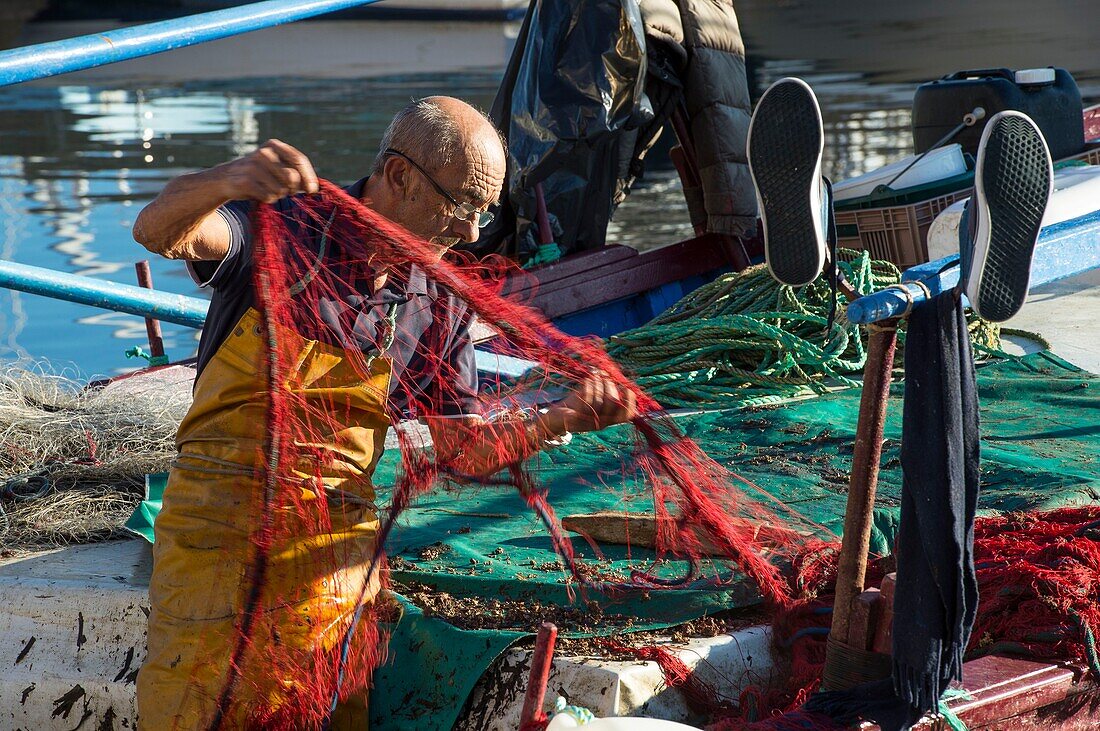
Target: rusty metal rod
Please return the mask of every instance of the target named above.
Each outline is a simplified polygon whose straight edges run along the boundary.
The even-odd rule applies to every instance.
[[[553,232],[549,220],[542,182],[535,184],[536,212],[536,219],[539,244],[542,245],[553,243]]]
[[[534,649],[531,656],[531,667],[523,706],[520,719],[520,729],[525,729],[543,718],[543,706],[548,679],[552,663],[554,646],[558,629],[553,623],[543,622],[538,632]]]
[[[848,498],[846,507],[841,549],[838,561],[838,576],[830,637],[844,643],[849,636],[852,605],[864,588],[875,497],[880,466],[884,428],[897,336],[897,319],[866,326],[869,331],[868,356],[864,376]],[[826,665],[837,662],[835,655],[827,655]]]
[[[155,358],[164,357],[163,339],[159,320],[146,316],[145,321],[150,348],[150,354]],[[150,266],[148,260],[142,260],[135,263],[138,282],[142,288],[153,290],[153,285]]]

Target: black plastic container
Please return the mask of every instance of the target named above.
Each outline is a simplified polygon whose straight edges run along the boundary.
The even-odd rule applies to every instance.
[[[961,144],[965,152],[976,154],[982,131],[986,122],[998,112],[1009,109],[1024,112],[1036,122],[1045,137],[1053,158],[1057,159],[1080,153],[1084,147],[1081,94],[1073,77],[1065,69],[1055,68],[1052,81],[1034,81],[1050,71],[1038,69],[1016,72],[1004,68],[960,71],[920,86],[914,96],[912,123],[915,148],[917,153],[927,150],[962,121],[964,116],[980,106],[986,111],[985,119],[964,129],[951,141]]]

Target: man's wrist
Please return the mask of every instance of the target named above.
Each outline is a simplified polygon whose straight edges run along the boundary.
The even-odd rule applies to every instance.
[[[226,168],[231,163],[224,163],[205,170],[197,171],[191,174],[193,183],[206,189],[210,192],[211,198],[217,202],[215,208],[238,198],[232,184]]]
[[[535,413],[533,420],[536,434],[540,442],[547,443],[555,443],[570,434],[564,411],[559,406],[555,405]]]

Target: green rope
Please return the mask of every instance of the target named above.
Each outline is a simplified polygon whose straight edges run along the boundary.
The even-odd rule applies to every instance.
[[[1008,353],[1003,350],[1001,341],[1004,336],[1013,336],[1032,341],[1043,350],[1049,350],[1052,346],[1042,335],[1029,331],[1013,328],[1002,328],[994,324],[981,320],[975,320],[994,331],[992,337],[983,338],[976,332],[975,323],[971,323],[972,340],[975,350],[985,355],[998,358],[1017,360],[1022,357]]]
[[[972,700],[973,698],[970,693],[962,689],[948,689],[943,694],[938,703],[937,714],[943,721],[946,727],[954,731],[968,731],[964,721],[948,707],[947,701],[959,698],[966,700]]]
[[[522,267],[524,269],[529,269],[537,265],[555,262],[562,258],[562,252],[559,246],[552,242],[547,244],[540,244],[535,253]]]
[[[697,289],[645,325],[609,338],[607,350],[636,382],[668,407],[693,407],[716,404],[725,407],[758,407],[801,396],[810,396],[838,388],[856,387],[867,357],[865,330],[848,321],[842,301],[831,330],[826,333],[833,294],[824,277],[800,289],[776,283],[764,266],[755,266],[738,273],[726,274]],[[872,260],[867,252],[841,249],[837,266],[861,297],[900,281],[900,271],[890,262]],[[981,352],[1001,356],[999,327],[972,317],[969,328],[976,348]],[[904,342],[904,332],[899,332],[899,348]]]
[[[124,352],[127,358],[142,358],[149,362],[150,366],[158,366],[167,365],[169,362],[167,355],[154,356],[147,352],[140,346],[134,346]]]
[[[1098,650],[1095,636],[1089,623],[1077,612],[1070,608],[1069,614],[1081,626],[1084,636],[1085,658],[1087,662],[1091,673],[1096,677],[1100,677],[1100,653]]]
[[[724,406],[761,406],[800,396],[822,393],[832,388],[858,386],[852,375],[858,375],[866,361],[866,340],[859,327],[848,322],[842,307],[830,332],[825,332],[833,294],[824,279],[797,289],[778,284],[762,265],[741,272],[724,275],[688,295],[646,325],[614,336],[609,340],[608,351],[641,385],[667,406],[686,407],[718,403]],[[859,294],[866,294],[900,281],[900,271],[888,262],[873,261],[866,252],[841,251],[838,266]]]
[[[1100,677],[1100,655],[1098,655],[1096,641],[1093,632],[1087,623],[1083,623],[1085,630],[1085,643],[1086,655],[1091,672],[1097,677]]]

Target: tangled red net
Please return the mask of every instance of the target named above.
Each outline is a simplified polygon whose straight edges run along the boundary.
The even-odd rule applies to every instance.
[[[801,628],[828,624],[828,617],[815,612],[835,575],[835,544],[798,532],[798,516],[748,497],[745,482],[707,457],[695,443],[684,437],[658,403],[635,386],[595,341],[564,335],[537,312],[500,294],[500,282],[484,275],[484,267],[438,260],[437,251],[324,180],[317,195],[299,197],[297,210],[289,216],[260,205],[254,216],[254,284],[261,321],[268,417],[256,498],[255,553],[248,576],[250,585],[238,623],[232,671],[219,695],[222,710],[259,675],[298,678],[275,702],[251,711],[253,723],[264,728],[323,728],[336,701],[365,688],[386,651],[373,597],[386,580],[384,544],[393,522],[419,496],[446,479],[469,479],[460,461],[441,459],[407,430],[397,430],[402,465],[371,549],[333,542],[314,554],[314,572],[344,583],[337,591],[354,599],[352,613],[303,619],[289,610],[301,600],[291,582],[277,582],[285,595],[271,595],[271,566],[290,539],[329,534],[342,500],[352,500],[355,491],[325,492],[322,442],[336,440],[352,426],[353,407],[340,398],[285,387],[298,364],[291,340],[304,338],[343,348],[344,367],[367,383],[377,374],[377,359],[395,335],[381,326],[364,335],[357,321],[363,294],[383,270],[394,281],[408,276],[412,264],[458,297],[478,320],[498,332],[497,351],[537,363],[537,375],[514,384],[501,379],[481,395],[484,413],[507,413],[539,401],[543,391],[599,373],[636,395],[640,415],[632,423],[638,447],[622,461],[651,492],[658,527],[656,559],[688,559],[687,566],[712,566],[706,579],[716,584],[736,580],[730,571],[700,560],[716,553],[755,584],[776,621],[776,639],[792,663],[790,688],[742,696],[738,712],[666,656],[653,655],[701,707],[710,698],[716,715],[736,714],[726,727],[748,724],[751,716],[776,724],[775,712],[797,708],[816,684],[824,652],[820,635],[792,640]],[[1056,555],[1069,539],[1049,524],[1020,522],[1021,537],[1009,538],[1008,524],[978,526],[984,602],[975,642],[1010,640],[1063,657],[1085,657],[1098,619],[1094,601],[1098,571],[1095,536],[1071,558],[1080,566],[1070,571]],[[659,577],[651,560],[625,580],[606,576],[576,557],[536,476],[524,468],[524,459],[536,448],[493,437],[509,422],[490,420],[470,429],[468,442],[497,449],[501,470],[492,480],[514,486],[545,523],[555,547],[578,585],[610,593],[675,588],[681,581]],[[420,353],[434,374],[432,392],[425,392],[421,382],[399,376],[393,388],[420,420],[440,416],[442,398],[460,374],[430,347]],[[279,627],[278,612],[285,608],[288,622],[323,623],[335,640],[318,643],[310,652],[278,651],[280,644],[258,636]],[[1068,615],[1076,618],[1077,631],[1046,643],[1027,638],[1023,625],[1038,621],[1065,628]],[[1051,570],[1028,569],[1020,555],[1050,550]],[[384,416],[394,425],[404,418],[390,399]],[[1078,529],[1083,516],[1066,513],[1066,530]],[[341,576],[341,566],[364,563],[366,571]],[[307,245],[319,231],[326,248],[318,252]],[[1011,611],[1016,600],[1031,608],[1022,614]],[[369,484],[369,473],[352,478]]]
[[[479,321],[499,332],[496,350],[537,363],[539,375],[520,384],[498,383],[481,397],[484,413],[507,413],[536,401],[552,384],[577,383],[597,372],[636,396],[640,416],[633,421],[638,447],[622,461],[652,492],[658,530],[656,556],[696,560],[717,550],[756,583],[768,607],[789,608],[798,591],[778,567],[819,542],[790,529],[790,519],[746,497],[734,476],[706,456],[695,443],[684,437],[656,401],[639,390],[595,341],[564,335],[534,310],[500,295],[500,282],[484,276],[484,267],[438,260],[437,250],[370,210],[336,186],[322,180],[320,194],[299,197],[297,209],[290,216],[261,205],[254,214],[253,278],[263,344],[268,417],[255,515],[260,516],[254,537],[256,551],[249,577],[253,587],[240,616],[232,674],[221,693],[223,707],[253,678],[257,635],[279,625],[278,621],[258,621],[281,605],[292,607],[301,600],[291,585],[279,582],[287,596],[270,596],[272,557],[295,537],[327,535],[332,529],[335,503],[322,481],[324,452],[317,446],[347,432],[354,409],[342,400],[285,386],[301,364],[293,362],[303,338],[342,347],[344,364],[366,383],[377,374],[377,358],[394,336],[384,326],[372,329],[375,348],[364,347],[361,307],[353,306],[383,270],[392,282],[408,276],[416,264],[432,280],[455,294]],[[336,574],[349,563],[369,561],[368,579],[351,582],[340,591],[356,598],[354,616],[340,626],[340,642],[321,643],[306,657],[299,652],[273,653],[265,641],[264,674],[301,679],[279,702],[252,712],[253,722],[266,728],[322,727],[336,698],[362,689],[385,652],[372,598],[384,576],[384,543],[395,520],[415,498],[446,479],[468,479],[460,459],[440,459],[407,430],[398,429],[402,466],[370,556],[358,555],[351,546],[333,545],[315,560],[317,573]],[[535,448],[522,441],[495,439],[495,428],[507,429],[507,419],[471,427],[467,437],[470,445],[492,445],[503,470],[491,480],[513,485],[548,526],[555,547],[578,584],[610,594],[675,587],[677,579],[659,578],[651,562],[626,579],[605,577],[575,556],[536,477],[522,463]],[[426,394],[421,381],[397,373],[392,389],[420,420],[443,416],[440,405],[461,374],[429,345],[416,353],[429,361],[433,392]],[[394,425],[404,417],[389,399],[386,416]],[[733,579],[716,569],[705,580],[721,583]],[[314,251],[309,244],[322,231],[325,251]],[[315,474],[302,476],[305,464],[315,464]]]
[[[1080,506],[1030,513],[1016,513],[978,518],[975,523],[975,560],[981,600],[967,655],[968,659],[996,653],[1012,654],[1035,660],[1068,661],[1087,667],[1092,679],[1100,679],[1100,665],[1095,636],[1100,611],[1100,506]],[[774,614],[773,641],[777,655],[784,658],[788,669],[786,685],[770,688],[750,687],[738,698],[732,713],[729,700],[712,693],[701,693],[697,682],[672,660],[657,658],[671,687],[685,686],[699,713],[716,720],[710,731],[784,731],[788,729],[844,729],[825,716],[798,710],[820,685],[825,659],[825,641],[831,615],[821,610],[829,606],[836,573],[818,572],[802,587],[817,599],[806,599]],[[868,584],[875,584],[889,568],[882,558],[868,566]]]

